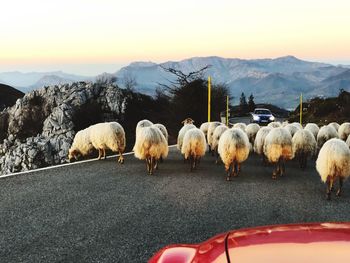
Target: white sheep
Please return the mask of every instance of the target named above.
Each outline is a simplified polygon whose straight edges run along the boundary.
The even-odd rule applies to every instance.
[[[343,140],[343,141],[347,141],[346,140],[350,134],[350,122],[345,122],[340,125],[338,130],[339,138]]]
[[[185,133],[189,130],[193,128],[196,128],[196,126],[192,124],[185,124],[180,130],[178,134],[177,141],[177,147],[181,152],[182,147],[183,139],[185,135]]]
[[[219,158],[218,149],[218,145],[221,135],[228,129],[230,129],[225,125],[221,125],[215,128],[212,140],[212,148],[213,150],[216,154],[216,164],[218,164]]]
[[[124,159],[122,155],[125,149],[126,143],[125,136],[125,132],[123,128],[119,123],[115,122],[107,122],[105,123],[100,123],[93,125],[89,127],[84,130],[78,132],[75,137],[71,148],[69,151],[69,159],[72,160],[73,158],[77,159],[77,155],[87,155],[93,147],[98,150],[99,154],[98,159],[106,158],[106,150],[110,149],[114,152],[119,152],[118,163],[124,163]]]
[[[186,119],[182,121],[183,126],[184,125],[189,124],[193,124],[194,122],[194,120],[190,118],[186,118]]]
[[[289,124],[285,126],[284,129],[286,129],[291,135],[293,137],[295,133],[299,130],[301,130],[299,129],[301,128],[296,125],[292,124]]]
[[[137,135],[139,130],[140,130],[145,127],[149,127],[153,125],[154,124],[150,121],[145,119],[146,120],[142,120],[137,123],[136,130],[136,137]]]
[[[293,155],[297,157],[299,162],[300,168],[305,169],[307,165],[307,160],[308,156],[312,156],[316,153],[317,145],[316,140],[313,134],[308,130],[298,130],[294,135],[292,139]]]
[[[209,127],[208,125],[207,140],[209,147],[209,152],[212,152],[213,155],[214,153],[212,146],[212,139],[215,128],[223,124],[220,122],[214,121],[216,122],[210,122]]]
[[[293,158],[292,142],[292,138],[290,134],[287,129],[283,128],[273,128],[268,134],[265,138],[264,147],[264,153],[270,163],[275,163],[275,170],[274,170],[271,178],[276,179],[278,174],[281,176],[285,173],[285,161]]]
[[[244,123],[237,123],[233,125],[233,128],[238,128],[245,132],[247,125]]]
[[[274,128],[278,128],[282,126],[283,125],[279,122],[277,121],[273,122],[272,122],[267,125],[269,127]]]
[[[315,139],[317,139],[317,135],[319,131],[319,128],[317,124],[313,123],[307,123],[304,129],[310,131],[313,135]]]
[[[248,157],[250,149],[248,136],[239,128],[232,128],[227,130],[221,135],[218,146],[218,151],[223,162],[225,166],[225,169],[227,173],[227,177],[226,180],[231,180],[231,176],[238,176],[239,170],[240,172],[240,167],[241,163],[245,161]]]
[[[153,125],[153,126],[157,127],[162,133],[167,141],[168,141],[168,132],[166,128],[163,124],[158,123]]]
[[[184,156],[185,159],[190,161],[190,171],[192,172],[197,166],[199,162],[201,157],[205,155],[206,147],[206,142],[204,134],[200,129],[196,128],[192,128],[186,132],[183,141],[181,152]]]
[[[93,149],[94,148],[91,142],[90,138],[89,129],[87,128],[85,129],[77,132],[74,138],[73,143],[70,149],[69,148],[69,153],[68,155],[69,161],[78,160],[78,158],[81,154],[81,156],[85,156],[89,154]]]
[[[104,123],[100,123],[93,125],[89,127],[90,140],[94,148],[99,150],[99,155],[98,160],[102,157],[105,158],[106,156],[105,149],[109,149],[114,152],[119,152],[119,156],[118,161],[120,164],[124,163],[124,158],[122,155],[125,149],[126,144],[125,133],[124,129],[119,123],[115,122],[108,122]]]
[[[299,122],[293,122],[292,125],[296,126],[299,130],[304,128],[303,127]]]
[[[340,126],[337,122],[331,122],[333,123],[329,123],[328,126],[332,126],[338,133],[338,130]]]
[[[245,131],[247,135],[252,146],[254,145],[255,138],[258,131],[259,131],[260,127],[258,124],[254,123],[251,123],[247,125]]]
[[[207,134],[210,122],[204,122],[206,123],[202,123],[200,127],[200,129],[204,134],[206,138],[207,136]]]
[[[346,143],[349,147],[350,149],[350,135],[349,135],[346,141]]]
[[[262,161],[264,165],[267,163],[267,160],[265,155],[264,154],[263,150],[265,139],[267,135],[271,130],[273,128],[269,127],[261,127],[257,133],[254,143],[254,150],[257,154],[262,155]]]
[[[164,136],[160,130],[153,126],[145,127],[139,130],[137,134],[135,144],[133,149],[135,157],[141,160],[146,160],[148,174],[152,175],[155,168],[157,168],[158,160],[161,158],[166,158],[168,154],[168,144]]]
[[[322,149],[321,148],[325,142],[333,138],[339,138],[338,134],[336,130],[333,125],[329,125],[321,127],[317,135],[317,143],[318,149]]]
[[[316,163],[316,168],[321,178],[321,180],[327,184],[327,188],[326,192],[327,196],[327,199],[330,199],[333,187],[333,183],[337,178],[339,181],[339,187],[337,193],[336,193],[338,197],[341,193],[343,182],[346,179],[350,176],[350,150],[348,146],[345,142],[336,138],[334,138],[327,141],[322,147],[319,153]]]

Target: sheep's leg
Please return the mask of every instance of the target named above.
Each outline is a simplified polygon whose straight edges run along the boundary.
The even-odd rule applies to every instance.
[[[231,181],[231,165],[233,164],[228,164],[230,165],[225,165],[225,169],[227,173],[226,181]]]
[[[106,159],[106,152],[104,148],[102,148],[102,159]]]
[[[333,186],[333,178],[329,177],[327,179],[327,191],[326,189],[327,198],[326,196],[327,200],[330,200],[331,198],[331,193]]]
[[[158,161],[155,157],[154,160],[154,167],[157,171],[159,167],[158,166]]]
[[[336,194],[337,196],[341,196],[342,189],[343,183],[343,178],[339,176],[339,188]]]
[[[211,153],[212,149],[211,151],[211,147],[212,146],[208,145],[208,152]]]
[[[148,156],[146,159],[146,164],[147,172],[150,173],[150,162]]]
[[[277,179],[277,175],[279,172],[279,165],[277,161],[274,165],[274,169],[272,175],[272,179]]]
[[[216,159],[215,163],[218,164],[219,164],[219,154],[217,150],[215,150],[216,155]]]
[[[119,154],[118,163],[123,164],[124,162],[124,158],[121,151],[120,153],[119,151]]]
[[[241,165],[239,162],[237,165],[237,176],[238,174],[239,173],[241,172]]]
[[[102,155],[102,150],[100,149],[98,149],[99,153],[98,158],[98,160],[100,160]]]
[[[192,154],[191,154],[189,158],[190,158],[190,172],[192,172],[194,168],[194,163],[193,165],[194,161],[194,158]]]
[[[160,159],[160,163],[163,163],[163,157],[161,155]]]
[[[150,157],[149,170],[149,174],[152,175],[153,173],[154,166],[153,161],[153,157]]]
[[[285,173],[285,161],[286,160],[282,159],[280,161],[280,176],[283,176]]]

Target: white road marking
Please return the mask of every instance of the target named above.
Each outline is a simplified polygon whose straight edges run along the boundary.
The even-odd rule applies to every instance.
[[[42,168],[35,169],[26,171],[8,174],[2,175],[1,174],[0,179],[5,178],[11,177],[19,175],[27,174],[36,172],[41,171],[49,170],[63,167],[68,166],[74,165],[91,162],[99,160],[96,158],[93,159],[91,159],[69,163],[62,164],[50,166]],[[118,156],[119,155],[110,155],[112,156],[107,156],[107,159],[114,158]],[[135,153],[133,152],[127,152],[129,153],[124,153],[123,156],[131,155]],[[174,147],[177,145],[172,145],[168,148]]]

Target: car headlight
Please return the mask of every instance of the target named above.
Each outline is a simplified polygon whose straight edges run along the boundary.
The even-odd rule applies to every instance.
[[[274,116],[270,116],[269,120],[272,121],[276,120],[275,119],[275,117]]]
[[[259,119],[259,116],[253,116],[253,120],[255,121],[259,121],[260,117]]]

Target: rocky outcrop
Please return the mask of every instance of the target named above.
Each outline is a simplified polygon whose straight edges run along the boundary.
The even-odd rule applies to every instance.
[[[7,138],[0,145],[0,174],[4,174],[22,171],[50,165],[63,163],[67,161],[68,151],[73,140],[75,133],[79,130],[97,122],[114,120],[118,121],[122,119],[126,108],[127,94],[124,90],[110,84],[102,84],[79,82],[77,83],[60,85],[45,87],[28,93],[21,99],[19,99],[13,107],[5,109],[0,115],[0,134]]]

